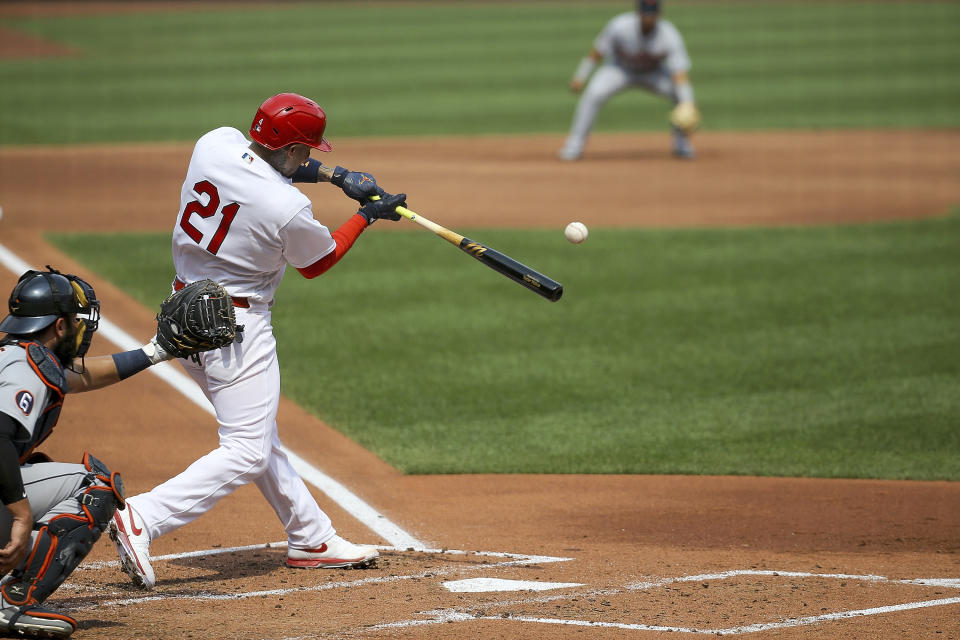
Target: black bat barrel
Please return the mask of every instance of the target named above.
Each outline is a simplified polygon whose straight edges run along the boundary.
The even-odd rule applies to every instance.
[[[462,250],[471,255],[484,264],[511,279],[530,290],[553,302],[559,301],[563,293],[563,285],[515,260],[499,252],[467,238],[463,238],[459,246]]]

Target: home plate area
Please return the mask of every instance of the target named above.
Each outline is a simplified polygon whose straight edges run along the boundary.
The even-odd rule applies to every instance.
[[[558,625],[632,632],[667,631],[696,635],[741,635],[779,628],[829,624],[837,621],[933,607],[948,607],[960,615],[960,579],[890,578],[878,575],[761,570],[738,570],[667,577],[640,577],[621,584],[604,584],[602,574],[580,575],[575,558],[486,551],[396,549],[382,546],[378,567],[370,570],[300,570],[284,567],[285,544],[271,544],[158,556],[153,560],[159,582],[153,592],[135,590],[115,562],[85,563],[48,602],[79,619],[102,618],[96,637],[123,637],[124,632],[147,634],[142,621],[170,616],[172,609],[186,620],[196,620],[215,600],[226,618],[255,616],[260,621],[274,620],[280,637],[389,637],[391,631],[441,624],[468,625],[481,621],[544,626],[544,633]]]

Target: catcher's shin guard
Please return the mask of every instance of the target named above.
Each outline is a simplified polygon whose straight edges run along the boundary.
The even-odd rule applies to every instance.
[[[25,561],[0,588],[3,598],[12,605],[29,606],[41,603],[61,585],[87,555],[106,528],[118,505],[122,503],[122,482],[117,474],[110,474],[108,468],[87,453],[84,458],[84,463],[88,470],[87,485],[76,498],[82,511],[79,515],[65,514],[56,516],[40,528],[32,549]]]

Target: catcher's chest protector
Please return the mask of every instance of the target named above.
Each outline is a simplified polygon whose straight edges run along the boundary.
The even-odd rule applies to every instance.
[[[25,442],[15,442],[22,464],[32,451],[48,437],[58,422],[67,386],[63,369],[54,355],[43,345],[33,342],[14,342],[6,344],[7,348],[18,347],[24,350],[28,365],[48,389],[45,406],[40,410],[30,439]]]

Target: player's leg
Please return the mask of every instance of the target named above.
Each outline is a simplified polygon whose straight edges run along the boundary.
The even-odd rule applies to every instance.
[[[79,564],[99,538],[122,499],[123,489],[119,477],[94,458],[87,457],[84,464],[47,463],[22,466],[21,472],[36,524],[30,552],[18,568],[4,579],[0,592],[0,630],[43,637],[68,637],[76,627],[76,622],[71,618],[40,606],[49,595],[54,592]]]
[[[154,573],[149,561],[149,545],[151,540],[188,523],[207,512],[223,497],[260,476],[266,468],[275,434],[278,394],[265,395],[265,388],[279,387],[279,370],[269,366],[270,358],[275,359],[274,342],[268,319],[259,314],[238,314],[238,323],[245,325],[245,341],[227,348],[202,354],[203,367],[190,363],[184,366],[213,403],[219,424],[220,446],[191,464],[186,470],[148,492],[129,498],[127,510],[117,514],[111,529],[124,568],[135,584],[144,588],[153,587]]]
[[[674,106],[679,102],[676,91],[676,86],[670,74],[662,69],[652,72],[638,75],[634,80],[636,84],[649,91],[668,98]],[[695,151],[688,135],[675,127],[672,126],[673,152],[678,158],[691,159],[695,157]]]
[[[152,539],[185,525],[207,512],[223,497],[260,476],[264,472],[270,452],[278,401],[263,396],[264,378],[270,376],[261,374],[211,392],[218,418],[220,446],[197,460],[181,473],[144,494],[136,495],[129,501]]]
[[[593,75],[586,86],[575,110],[571,129],[563,147],[558,154],[560,159],[570,161],[578,159],[581,155],[597,115],[602,107],[612,96],[626,88],[629,83],[629,76],[624,70],[614,65],[602,65]]]
[[[255,481],[259,489],[274,509],[285,528],[288,538],[288,565],[300,568],[337,568],[344,567],[365,568],[374,564],[379,555],[378,551],[372,547],[352,544],[337,535],[328,516],[322,510],[292,466],[282,448],[279,438],[275,438],[271,459],[266,472]]]
[[[276,364],[275,343],[268,320],[261,313],[238,315],[238,323],[246,326],[244,343],[202,354],[202,367],[189,363],[185,368],[206,393],[214,407],[219,425],[219,447],[196,461],[178,475],[148,492],[133,497],[128,501],[139,515],[152,539],[185,525],[209,510],[224,496],[259,477],[266,468],[275,434],[279,393],[269,393],[274,388],[279,389],[279,370]]]

